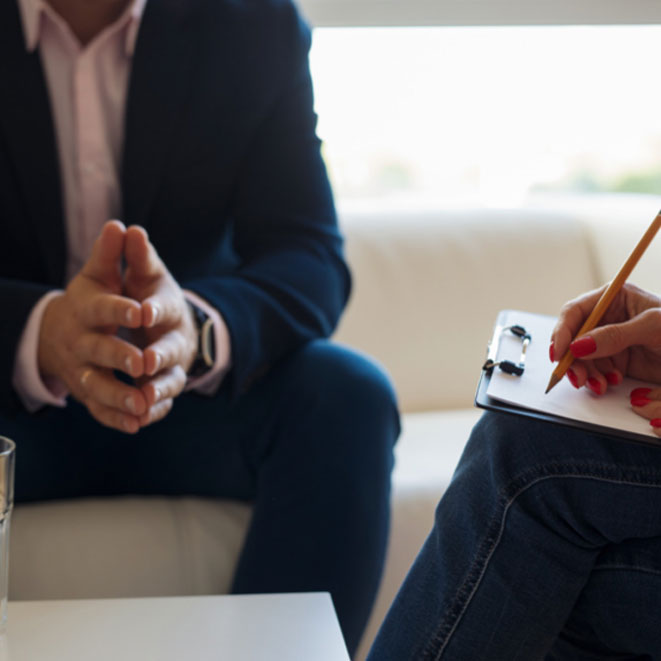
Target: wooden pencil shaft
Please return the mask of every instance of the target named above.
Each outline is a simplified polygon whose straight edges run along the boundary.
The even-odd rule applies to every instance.
[[[624,263],[615,277],[604,292],[579,331],[577,337],[594,328],[621,289],[661,226],[661,212],[659,212],[643,236]]]
[[[577,338],[595,328],[610,305],[619,292],[640,259],[652,241],[661,226],[661,210],[654,219],[642,237],[607,288],[599,299],[597,303],[577,334]],[[546,393],[555,385],[554,378],[557,383],[565,374],[575,359],[569,349],[565,354],[554,370]]]

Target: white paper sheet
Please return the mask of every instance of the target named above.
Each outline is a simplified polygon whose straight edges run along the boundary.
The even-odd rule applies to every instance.
[[[636,387],[658,387],[651,384],[627,378],[619,386],[610,386],[604,395],[598,396],[586,388],[575,389],[566,377],[547,394],[544,394],[554,367],[549,358],[550,337],[556,322],[556,318],[517,311],[508,310],[505,317],[506,325],[520,324],[533,336],[526,354],[524,374],[520,377],[505,374],[498,368],[494,369],[487,390],[487,396],[505,403],[574,420],[649,436],[655,438],[648,421],[633,412],[630,405],[629,394]],[[501,339],[497,360],[504,358],[518,363],[522,345],[521,339],[508,332]]]

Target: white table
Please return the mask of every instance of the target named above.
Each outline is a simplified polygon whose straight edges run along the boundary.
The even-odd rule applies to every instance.
[[[297,594],[49,601],[9,602],[7,635],[0,637],[0,661],[237,661],[350,661],[330,597],[327,593]]]

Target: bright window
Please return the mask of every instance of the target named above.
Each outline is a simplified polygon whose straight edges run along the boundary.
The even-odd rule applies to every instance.
[[[517,205],[534,195],[558,192],[632,191],[661,193],[661,109],[660,60],[661,26],[554,27],[316,28],[311,56],[320,134],[338,200],[377,199],[432,204]]]

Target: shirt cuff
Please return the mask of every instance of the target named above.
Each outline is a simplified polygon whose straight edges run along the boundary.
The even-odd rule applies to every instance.
[[[231,366],[231,343],[229,331],[220,313],[202,298],[190,290],[184,290],[184,294],[189,301],[201,309],[213,320],[215,347],[215,358],[214,365],[209,372],[197,378],[190,379],[185,387],[186,391],[193,391],[210,396],[214,395]]]
[[[60,290],[54,290],[41,297],[33,308],[25,326],[18,345],[14,366],[12,380],[13,387],[27,410],[32,413],[46,405],[61,407],[66,406],[66,397],[69,393],[65,385],[61,380],[54,378],[43,379],[38,369],[38,349],[39,335],[44,312],[49,302],[57,296],[64,293]]]

